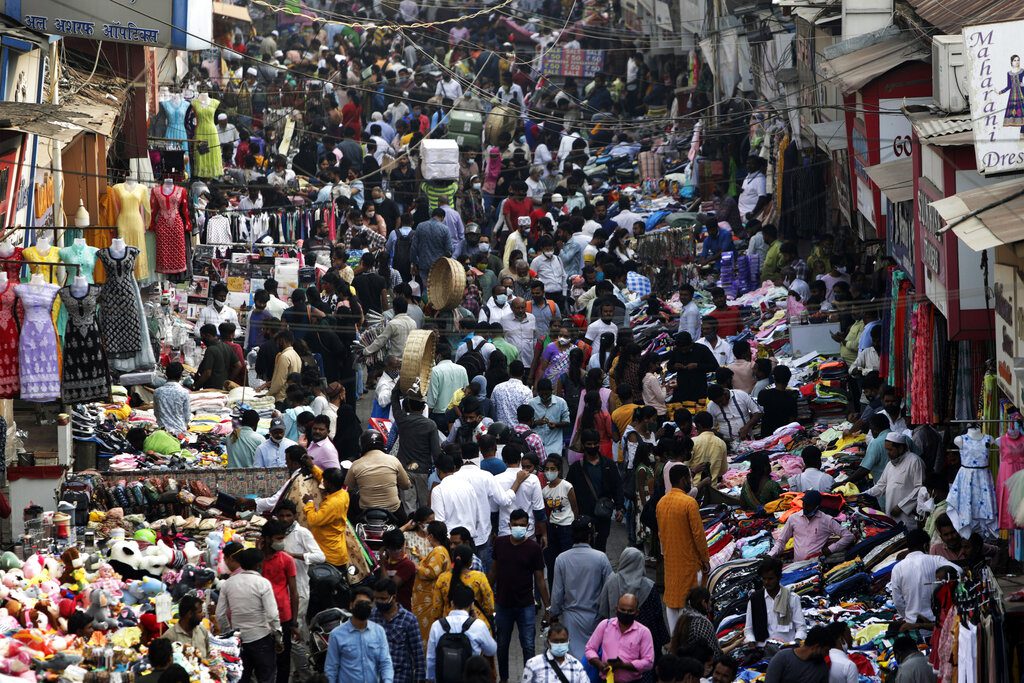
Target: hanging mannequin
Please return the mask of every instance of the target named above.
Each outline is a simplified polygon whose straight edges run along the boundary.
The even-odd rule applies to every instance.
[[[118,236],[128,245],[138,249],[140,254],[135,263],[135,274],[137,279],[146,281],[151,275],[145,237],[145,232],[151,221],[151,199],[149,189],[130,176],[125,182],[114,186],[111,195],[116,218],[115,224],[118,229]]]
[[[5,241],[0,243],[0,258],[9,258],[13,255],[15,251],[15,247],[9,242]]]
[[[82,247],[87,246],[87,242],[84,238],[80,237],[74,239],[74,245],[78,247]]]
[[[211,98],[207,92],[202,92],[193,103],[193,110],[196,116],[195,138],[197,139],[195,160],[194,175],[200,178],[219,178],[223,173],[223,163],[220,143],[219,132],[215,123],[217,112],[220,102],[216,99]]]
[[[210,98],[208,92],[201,92],[198,96],[199,102],[205,106],[210,106]]]
[[[51,246],[50,239],[47,237],[39,237],[36,242],[35,247],[40,256],[45,257],[49,253]]]
[[[113,238],[109,248],[111,255],[115,258],[120,259],[124,257],[126,249],[126,244],[124,240],[120,238]]]
[[[60,289],[59,296],[68,314],[68,324],[64,335],[61,392],[62,400],[67,404],[109,400],[110,390],[110,374],[106,350],[98,325],[97,311],[100,288],[92,285],[84,275],[77,275],[70,284]],[[130,274],[130,266],[124,269]]]
[[[1007,481],[1015,474],[1024,469],[1024,431],[1021,427],[1022,416],[1018,413],[1013,413],[1010,417],[1006,432],[997,439],[1000,455],[996,487],[998,510],[998,522],[999,528],[1008,530],[1016,528],[1010,504],[1010,492],[1007,486]]]
[[[191,221],[188,208],[187,193],[186,188],[175,186],[172,178],[164,177],[163,182],[151,191],[151,202],[153,213],[150,229],[156,233],[156,272],[170,275],[182,274],[187,271],[185,238],[191,231]]]
[[[60,367],[57,337],[56,314],[60,307],[55,301],[60,288],[54,284],[50,284],[42,272],[35,272],[29,284],[19,284],[13,288],[24,310],[18,347],[19,356],[20,398],[30,401],[45,402],[56,400],[60,395]],[[55,268],[37,265],[52,272]],[[50,252],[56,257],[57,249]]]
[[[86,240],[82,238],[76,238],[71,246],[60,248],[59,252],[60,262],[77,265],[76,276],[81,276],[89,284],[94,283],[94,270],[98,248],[87,244]]]
[[[180,105],[183,99],[180,92],[175,91],[171,95],[170,99],[176,106]]]
[[[41,285],[46,284],[46,280],[44,279],[43,275],[38,273],[34,273],[31,278],[29,284],[34,285]]]
[[[966,433],[955,438],[954,443],[960,451],[961,466],[947,496],[948,505],[947,512],[957,531],[964,539],[969,538],[974,531],[988,538],[995,537],[997,530],[997,507],[989,460],[989,448],[993,438],[982,433],[979,423],[971,423]]]

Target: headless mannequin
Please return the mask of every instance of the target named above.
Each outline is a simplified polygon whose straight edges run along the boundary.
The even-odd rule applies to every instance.
[[[126,253],[126,245],[123,239],[119,238],[114,238],[111,243],[109,249],[110,255],[116,259],[120,259],[124,257]]]
[[[13,245],[5,241],[0,243],[0,258],[8,258],[14,253],[15,249]]]
[[[980,427],[971,425],[968,429],[966,436],[973,440],[980,440],[983,436]],[[954,440],[954,444],[959,448],[963,448],[963,443],[964,435],[959,435]]]
[[[169,178],[164,178],[161,191],[166,196],[170,196],[174,189],[174,184],[173,179]]]
[[[40,237],[37,241],[35,245],[36,249],[41,256],[45,258],[45,256],[49,253],[51,246],[49,238],[45,237]]]
[[[83,297],[88,291],[89,285],[87,279],[80,275],[75,276],[70,288],[71,293],[76,297]]]
[[[87,246],[87,241],[83,238],[75,238],[74,243],[75,247],[83,247]]]
[[[175,106],[179,106],[182,100],[182,95],[178,92],[174,92],[171,96],[171,100]]]
[[[29,284],[33,285],[38,286],[46,284],[45,278],[40,274],[33,274]]]
[[[209,106],[210,100],[209,94],[207,92],[203,92],[199,94],[198,98],[200,102],[203,106]]]
[[[134,177],[128,177],[125,182],[125,186],[129,191],[133,191],[136,187],[137,183]]]

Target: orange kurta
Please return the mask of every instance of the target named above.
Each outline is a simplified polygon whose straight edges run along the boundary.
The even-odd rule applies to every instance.
[[[678,609],[684,607],[689,592],[696,584],[701,565],[709,563],[708,549],[698,505],[695,499],[677,488],[673,488],[658,502],[656,510],[660,542],[664,559],[665,590],[664,601],[667,608]]]

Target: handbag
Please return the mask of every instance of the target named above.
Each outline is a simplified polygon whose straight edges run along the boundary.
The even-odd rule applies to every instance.
[[[594,488],[589,476],[583,471],[583,477],[595,500],[593,515],[596,519],[609,520],[612,518],[615,508],[614,501],[608,497],[600,497]]]

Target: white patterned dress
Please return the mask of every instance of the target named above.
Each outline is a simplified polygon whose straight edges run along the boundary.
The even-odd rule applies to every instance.
[[[961,537],[968,538],[976,531],[989,539],[997,534],[997,511],[994,485],[989,463],[989,447],[992,442],[991,437],[986,435],[979,439],[974,439],[964,433],[961,438],[960,454],[961,466],[947,496],[947,513]]]

